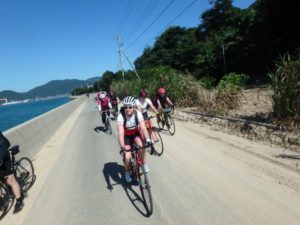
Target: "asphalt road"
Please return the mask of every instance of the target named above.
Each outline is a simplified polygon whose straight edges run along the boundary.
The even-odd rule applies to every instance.
[[[269,224],[300,225],[300,173],[284,166],[262,155],[271,155],[272,151],[278,150],[262,144],[249,141],[222,133],[200,125],[176,120],[177,130],[175,135],[171,136],[165,132],[161,132],[166,150],[161,157],[148,156],[148,164],[150,168],[149,178],[154,202],[154,212],[149,218],[141,201],[141,195],[137,186],[129,187],[124,182],[122,160],[119,154],[119,147],[117,142],[116,123],[113,121],[113,134],[109,135],[103,131],[99,115],[95,103],[91,100],[82,105],[57,132],[41,152],[34,160],[37,177],[36,183],[29,192],[29,197],[25,199],[25,208],[17,215],[8,214],[0,223],[5,225],[14,224],[38,225],[55,224],[69,225],[120,224],[160,224],[247,225],[264,225]]]

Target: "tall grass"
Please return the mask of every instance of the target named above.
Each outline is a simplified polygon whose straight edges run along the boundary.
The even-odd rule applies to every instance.
[[[273,102],[273,110],[276,117],[281,120],[291,120],[299,124],[300,122],[300,57],[294,59],[290,54],[286,54],[278,59],[276,63],[276,68],[275,72],[269,74],[271,81],[271,86],[275,94],[272,96]]]
[[[122,98],[128,95],[131,95],[137,97],[141,89],[146,89],[152,100],[155,96],[158,87],[165,87],[170,98],[177,106],[184,107],[196,107],[201,111],[207,113],[216,113],[220,112],[224,113],[226,110],[235,108],[238,104],[239,98],[238,94],[241,94],[241,88],[247,79],[246,75],[232,74],[227,75],[218,87],[210,90],[207,89],[205,84],[190,75],[181,73],[168,67],[158,67],[156,68],[139,71],[142,81],[135,79],[114,82],[112,85],[113,90]]]

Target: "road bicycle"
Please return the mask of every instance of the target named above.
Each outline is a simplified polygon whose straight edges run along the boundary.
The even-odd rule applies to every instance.
[[[111,101],[112,107],[111,111],[114,118],[117,118],[118,114],[118,105],[117,101]]]
[[[146,148],[150,147],[147,145],[143,147],[138,147],[137,145],[133,144],[130,151],[131,151],[132,156],[130,161],[130,165],[131,167],[130,172],[133,182],[138,182],[140,190],[142,195],[143,203],[147,212],[149,216],[153,213],[153,203],[150,184],[149,181],[147,174],[144,169],[143,164],[144,166],[144,162],[143,159],[139,156],[139,152]],[[123,162],[125,159],[125,155],[123,151],[123,149],[119,152],[123,154]]]
[[[107,130],[107,134],[108,132],[111,136],[112,132],[111,121],[110,115],[110,111],[108,108],[107,110],[103,110],[103,114],[105,114],[102,116],[105,116],[105,127]]]
[[[166,109],[162,109],[161,113],[160,120],[157,120],[157,123],[160,129],[164,130],[165,125],[166,127],[172,137],[175,133],[175,124],[174,120],[171,115],[174,111],[174,108],[168,108]]]
[[[161,136],[155,127],[152,126],[151,118],[152,119],[156,117],[151,116],[145,119],[145,124],[148,131],[150,137],[153,142],[153,146],[151,146],[150,153],[151,155],[160,156],[162,155],[164,150],[164,146],[163,141]]]
[[[30,159],[26,157],[22,157],[21,159],[17,160],[15,159],[15,155],[19,153],[19,147],[20,146],[16,145],[9,148],[8,151],[11,157],[11,161],[14,175],[21,188],[21,191],[26,198],[27,194],[27,193],[34,183],[36,178],[34,171],[33,165]],[[7,184],[3,174],[4,173],[0,171],[0,219],[4,217],[9,210],[11,205],[12,205],[14,200],[14,196],[12,191],[9,185]]]

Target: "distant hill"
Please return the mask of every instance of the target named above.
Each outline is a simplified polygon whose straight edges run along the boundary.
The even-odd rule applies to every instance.
[[[88,85],[93,85],[95,81],[99,79],[99,78],[95,77],[85,80],[70,79],[62,80],[54,80],[47,83],[43,85],[36,87],[32,89],[27,92],[20,93],[13,91],[9,90],[1,91],[0,94],[0,99],[2,98],[6,98],[10,101],[15,100],[21,100],[28,99],[41,98],[53,96],[64,95],[68,94],[75,88]]]

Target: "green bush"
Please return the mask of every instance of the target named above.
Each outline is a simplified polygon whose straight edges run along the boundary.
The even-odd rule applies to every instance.
[[[220,90],[228,89],[241,90],[246,84],[249,78],[249,76],[242,74],[231,73],[226,75],[220,80],[220,81],[218,84],[217,89]]]
[[[280,119],[284,119],[291,118],[299,123],[300,119],[300,57],[296,58],[291,57],[289,54],[286,54],[278,60],[277,60],[276,64],[276,68],[275,72],[269,74],[271,81],[271,86],[274,92],[272,97],[273,101],[273,108],[275,116]]]
[[[209,76],[205,76],[201,78],[200,77],[200,81],[205,88],[210,90],[211,89],[215,86],[216,80],[214,77]]]

